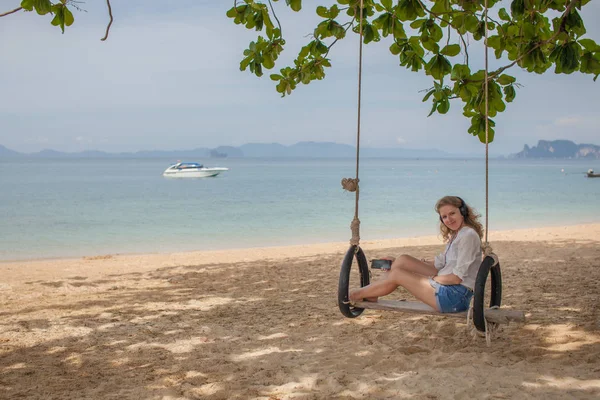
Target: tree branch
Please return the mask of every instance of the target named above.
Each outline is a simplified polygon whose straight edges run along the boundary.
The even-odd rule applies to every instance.
[[[13,10],[0,14],[0,17],[3,17],[17,12],[23,9],[21,8],[23,7],[18,7],[20,8],[17,8]]]
[[[271,10],[271,11],[273,15],[276,20],[279,27],[280,33],[280,35],[283,39],[283,33],[281,25],[279,20],[276,14],[272,4],[271,0],[268,0]],[[236,5],[234,2],[234,6]]]
[[[465,63],[468,67],[469,65],[469,56],[467,48],[468,46],[464,39],[463,35],[458,32],[459,34],[459,36],[462,42],[464,47],[465,57]]]
[[[111,7],[110,0],[106,0],[107,5],[109,14],[110,20],[107,26],[105,36],[99,40],[104,41],[108,38],[110,28],[113,22],[112,8]]]

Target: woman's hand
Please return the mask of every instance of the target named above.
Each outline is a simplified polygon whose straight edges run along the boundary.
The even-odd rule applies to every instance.
[[[420,261],[426,264],[431,266],[435,266],[433,260],[430,260],[426,258],[422,258],[421,260],[420,258]]]

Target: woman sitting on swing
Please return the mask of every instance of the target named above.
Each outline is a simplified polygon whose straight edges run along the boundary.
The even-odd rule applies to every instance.
[[[479,220],[479,215],[458,196],[445,196],[436,203],[435,210],[439,213],[441,234],[447,244],[444,252],[437,256],[433,262],[424,259],[420,260],[408,255],[402,255],[394,260],[390,270],[383,279],[362,288],[351,290],[349,294],[349,302],[364,301],[377,301],[378,297],[388,295],[401,285],[419,300],[442,313],[461,312],[469,308],[477,273],[482,261],[481,239],[483,235],[483,228]]]

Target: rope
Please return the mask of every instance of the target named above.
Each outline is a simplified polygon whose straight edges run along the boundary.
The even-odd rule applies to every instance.
[[[352,236],[350,240],[350,244],[353,245],[357,246],[357,250],[358,250],[358,246],[360,242],[360,221],[356,216],[351,223],[350,227],[351,227]]]
[[[343,178],[341,182],[343,189],[348,191],[353,192],[357,191],[358,187],[358,184],[359,180],[354,178]]]
[[[490,258],[491,256],[494,261],[494,265],[493,263],[492,267],[498,265],[499,261],[498,257],[494,252],[492,246],[488,243],[487,242],[482,245],[482,251],[484,255],[484,258],[489,256]]]
[[[485,337],[487,347],[490,347],[492,340],[496,333],[499,327],[499,324],[493,322],[489,322],[484,317],[485,332],[481,332],[474,326],[473,319],[473,299],[472,297],[470,304],[467,314],[467,333],[471,332],[473,339],[480,337]],[[498,306],[493,306],[492,309],[498,309]]]
[[[341,182],[343,188],[348,191],[355,192],[355,211],[353,220],[351,224],[352,237],[349,244],[358,246],[360,242],[360,221],[358,217],[359,209],[359,170],[360,138],[361,116],[361,99],[362,77],[362,67],[363,29],[363,4],[364,0],[360,0],[359,25],[359,54],[358,77],[358,88],[357,111],[357,133],[356,156],[356,170],[355,174],[356,178],[343,178]]]
[[[473,320],[473,296],[470,301],[469,309],[468,309],[466,322],[467,328],[467,332],[469,332],[471,328],[471,324]]]
[[[489,198],[489,116],[488,118],[489,110],[488,76],[488,26],[487,22],[488,18],[488,0],[485,0],[484,9],[485,40],[485,70],[484,74],[485,106],[485,135],[486,139],[485,146],[485,177],[486,181],[485,190],[486,203],[485,232],[485,244],[488,245],[488,238],[489,204],[488,200]]]
[[[493,322],[489,322],[484,317],[485,331],[485,335],[487,347],[491,347],[491,342],[498,328],[499,324]],[[498,309],[499,307],[494,305],[493,309]]]
[[[498,258],[493,252],[493,250],[488,240],[489,222],[489,80],[488,72],[489,68],[489,59],[488,55],[489,51],[488,42],[488,0],[485,0],[484,7],[485,44],[484,42],[485,54],[484,85],[485,97],[485,184],[485,205],[486,209],[485,224],[485,243],[482,250],[485,256],[491,256],[494,261],[493,267],[498,264]],[[487,347],[490,347],[492,339],[498,327],[497,323],[488,322],[484,315],[485,336]],[[498,308],[497,305],[491,308]]]

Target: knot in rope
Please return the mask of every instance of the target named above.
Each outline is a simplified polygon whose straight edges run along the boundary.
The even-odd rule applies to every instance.
[[[470,306],[467,313],[467,332],[470,332],[473,338],[480,337],[485,337],[486,341],[487,347],[491,347],[491,342],[493,338],[499,327],[499,324],[491,322],[488,322],[485,317],[484,320],[485,332],[480,332],[475,326],[473,322],[473,307],[474,297],[470,301]],[[498,309],[498,306],[493,306],[492,309]]]
[[[350,227],[351,227],[352,234],[352,238],[350,240],[350,244],[358,246],[360,242],[360,221],[356,216],[351,223]]]
[[[355,192],[358,188],[358,184],[359,180],[358,178],[343,178],[341,182],[341,184],[344,190],[351,192]]]
[[[482,245],[482,251],[484,255],[484,257],[490,257],[494,260],[494,264],[491,266],[496,266],[499,262],[498,256],[493,252],[493,249],[491,245],[487,242]]]

